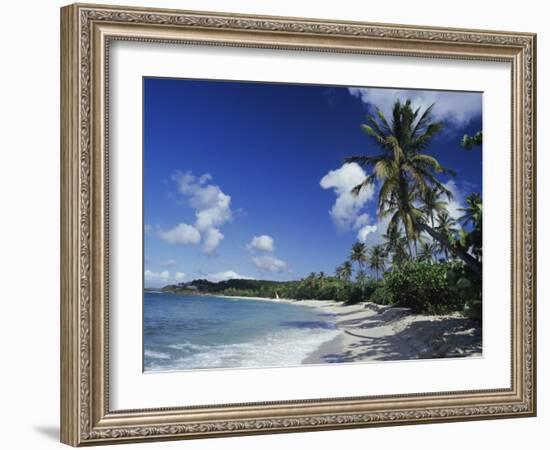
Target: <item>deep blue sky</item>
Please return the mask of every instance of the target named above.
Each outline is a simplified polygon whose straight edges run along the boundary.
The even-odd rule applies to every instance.
[[[348,257],[351,245],[357,240],[357,229],[338,226],[330,212],[337,197],[333,189],[321,187],[320,181],[329,171],[341,168],[345,156],[378,152],[374,142],[360,130],[360,125],[375,101],[387,103],[378,107],[387,109],[393,94],[379,89],[364,90],[362,96],[345,87],[144,78],[144,205],[146,286],[160,286],[167,283],[208,276],[213,280],[235,275],[271,279],[296,279],[313,271],[330,273]],[[456,170],[455,186],[458,202],[467,192],[481,192],[481,149],[466,151],[459,146],[463,133],[473,134],[481,129],[481,94],[439,93],[428,92],[445,104],[451,104],[450,112],[442,108],[439,115],[446,125],[429,150],[443,165]],[[226,215],[211,227],[224,236],[205,249],[205,240],[210,226],[198,225],[196,214],[213,206],[207,213]],[[267,235],[274,240],[274,249],[247,248],[253,237]],[[353,214],[368,213],[370,226],[377,223],[374,197]],[[410,92],[413,100],[417,97],[420,105],[425,91]],[[180,224],[186,224],[183,235],[173,230]],[[221,194],[222,207],[215,199],[215,193]],[[189,175],[182,189],[181,181],[184,173]],[[460,114],[454,114],[453,104],[459,105]],[[200,183],[198,177],[208,174]]]

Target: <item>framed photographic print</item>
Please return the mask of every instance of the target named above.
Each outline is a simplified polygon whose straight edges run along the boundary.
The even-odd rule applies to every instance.
[[[528,416],[536,414],[535,287],[535,130],[536,38],[534,34],[120,7],[76,4],[61,9],[62,316],[61,343],[61,440],[73,446],[83,445]]]

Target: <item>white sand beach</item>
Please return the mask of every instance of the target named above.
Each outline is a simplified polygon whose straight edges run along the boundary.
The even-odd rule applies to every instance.
[[[297,304],[319,309],[325,314],[332,316],[340,332],[338,336],[324,344],[302,361],[303,364],[317,364],[341,362],[378,361],[439,358],[454,357],[482,357],[481,330],[479,324],[458,313],[435,316],[414,314],[409,309],[366,303],[347,305],[335,301],[275,299],[255,297],[246,297],[247,300],[255,300]]]

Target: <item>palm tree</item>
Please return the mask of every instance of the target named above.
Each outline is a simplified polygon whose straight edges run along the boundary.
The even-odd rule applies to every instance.
[[[467,196],[466,199],[466,208],[459,208],[459,212],[460,211],[464,213],[459,219],[465,225],[471,224],[475,227],[481,224],[482,218],[482,201],[480,193],[475,193]]]
[[[455,242],[457,233],[460,231],[456,228],[457,224],[456,220],[450,216],[450,214],[446,211],[442,211],[437,214],[437,222],[436,231],[440,234],[449,242]],[[437,247],[439,251],[444,253],[446,259],[450,258],[449,257],[449,249],[444,245],[439,242]]]
[[[407,251],[407,245],[406,238],[402,236],[402,235],[399,229],[390,229],[383,236],[386,242],[383,244],[386,255],[391,255],[391,260],[392,266],[399,267],[408,259],[409,259],[409,255]]]
[[[379,279],[379,271],[385,269],[386,253],[383,245],[375,245],[370,249],[369,256],[369,267],[371,270],[375,270],[376,274],[376,278]]]
[[[461,240],[461,245],[479,261],[481,261],[482,255],[482,203],[481,194],[475,193],[467,196],[466,201],[466,207],[458,209],[464,213],[459,219],[466,226],[470,224],[472,228],[470,232],[463,231],[465,235]]]
[[[352,247],[352,251],[350,257],[350,261],[357,263],[359,267],[359,271],[363,271],[363,264],[367,261],[366,246],[363,242],[356,242]]]
[[[436,214],[446,210],[447,206],[447,202],[441,198],[441,194],[435,189],[427,189],[421,197],[421,208],[420,208],[426,219],[429,219],[432,228],[436,227],[434,219]]]
[[[343,280],[347,282],[349,282],[351,278],[353,269],[352,264],[350,261],[346,261],[342,264],[341,269],[342,267],[341,275]]]
[[[357,156],[345,159],[349,162],[354,162],[372,168],[372,173],[352,191],[357,194],[364,188],[372,184],[377,180],[381,183],[378,202],[379,215],[383,217],[391,214],[390,227],[396,228],[402,225],[408,242],[415,240],[420,232],[417,226],[419,212],[413,203],[419,190],[423,193],[433,186],[450,196],[450,192],[433,174],[446,171],[435,158],[423,152],[444,125],[440,122],[430,122],[431,112],[434,105],[429,106],[419,117],[420,108],[413,110],[409,99],[403,105],[398,98],[393,104],[391,125],[380,110],[376,110],[377,117],[367,115],[367,123],[362,125],[363,131],[375,140],[383,152],[373,156]],[[412,248],[409,253],[412,257]]]
[[[367,275],[365,271],[364,270],[360,270],[357,272],[356,279],[356,280],[359,285],[363,285],[365,284],[367,279]]]
[[[421,241],[420,251],[418,255],[418,260],[425,262],[433,262],[434,255],[437,253],[438,249],[437,245],[433,242],[427,241]]]
[[[416,205],[416,200],[418,197],[416,190],[412,189],[408,193],[407,197],[408,201],[408,213],[407,218],[409,225],[408,227],[404,227],[405,231],[405,244],[408,250],[409,257],[413,257],[413,247],[415,255],[417,251],[417,243],[420,238],[420,229],[415,225],[423,220],[422,212]],[[392,197],[387,200],[379,211],[379,215],[382,217],[391,216],[392,218],[389,223],[388,228],[391,233],[401,228],[400,225],[398,216],[402,208],[401,204],[397,198],[398,197]],[[411,247],[411,241],[413,244]]]
[[[409,99],[403,104],[397,99],[393,106],[391,124],[378,108],[375,116],[367,115],[367,123],[362,125],[362,129],[376,142],[382,151],[374,156],[356,156],[347,158],[345,162],[354,162],[371,169],[371,173],[359,184],[353,188],[352,192],[357,195],[362,189],[372,185],[376,180],[381,184],[378,199],[378,213],[380,217],[390,217],[388,228],[403,228],[409,249],[409,253],[412,257],[411,241],[416,242],[423,231],[453,251],[477,273],[481,275],[481,266],[477,260],[459,248],[452,250],[453,246],[423,220],[421,212],[414,203],[430,189],[435,189],[450,200],[453,195],[435,175],[453,172],[442,167],[438,160],[424,152],[444,125],[440,122],[431,122],[431,115],[433,104],[420,113],[420,108],[413,110]]]
[[[351,254],[349,258],[351,262],[356,262],[359,267],[356,277],[359,283],[359,274],[363,272],[363,266],[367,261],[367,249],[366,245],[362,242],[357,242],[351,246]]]

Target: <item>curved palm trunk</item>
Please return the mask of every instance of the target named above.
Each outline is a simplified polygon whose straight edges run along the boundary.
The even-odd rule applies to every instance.
[[[459,248],[454,247],[440,234],[427,225],[422,223],[418,224],[419,228],[428,233],[431,237],[435,239],[440,243],[450,252],[459,258],[478,275],[481,277],[482,273],[482,267],[480,262],[465,251]]]

